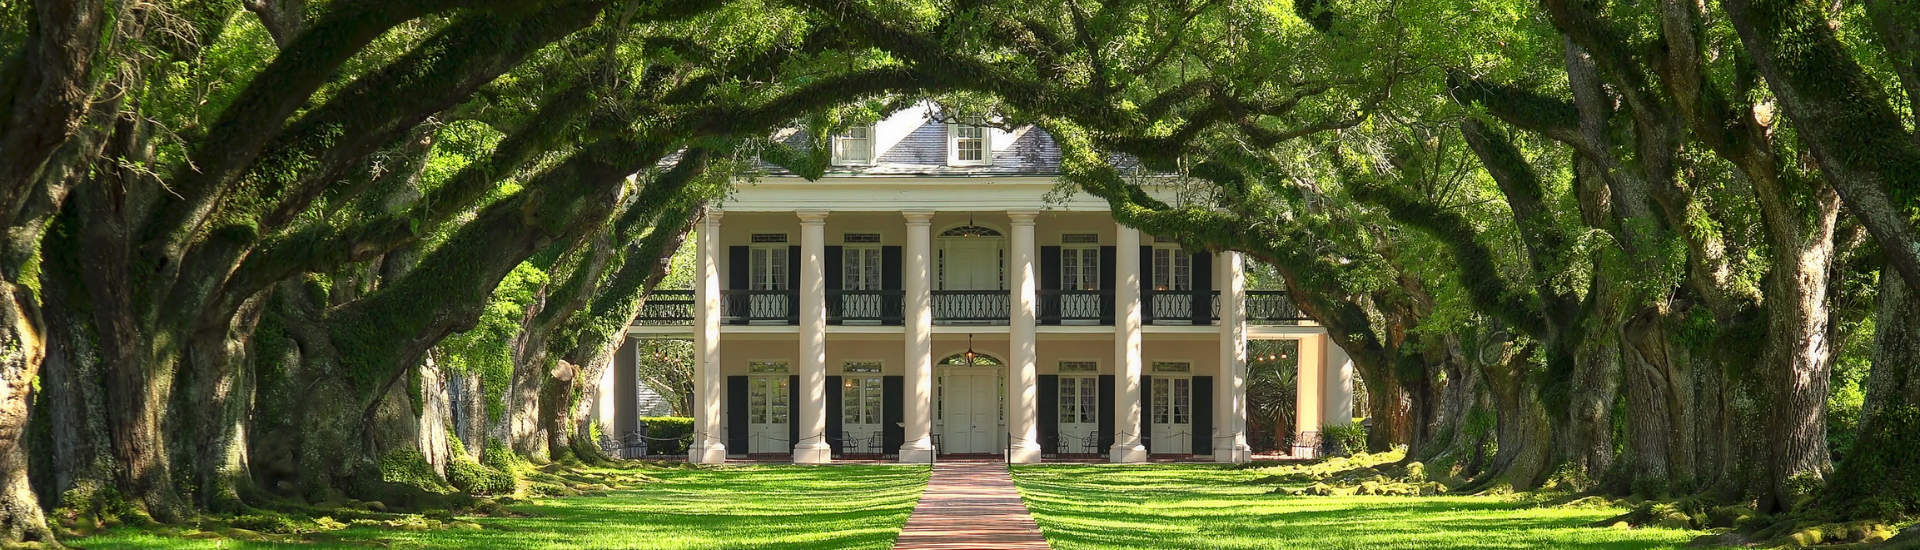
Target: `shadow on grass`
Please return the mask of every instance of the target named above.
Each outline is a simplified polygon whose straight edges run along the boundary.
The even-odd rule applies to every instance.
[[[368,548],[557,549],[589,548],[667,550],[692,549],[884,549],[892,546],[928,479],[927,468],[906,466],[834,466],[826,467],[752,466],[649,473],[662,481],[601,496],[552,499],[512,508],[535,515],[521,518],[476,518],[484,530],[403,531],[358,527],[331,532],[299,544],[201,540],[160,536],[128,530],[66,542],[78,548],[175,550],[225,548],[256,549],[283,548],[318,549]]]
[[[1493,497],[1444,496],[1430,497],[1295,497],[1264,494],[1274,486],[1245,483],[1263,473],[1204,465],[1046,465],[1015,468],[1014,478],[1043,532],[1056,550],[1140,548],[1273,549],[1411,549],[1460,550],[1542,548],[1589,550],[1646,550],[1680,548],[1700,533],[1663,529],[1611,530],[1588,528],[1583,525],[1619,513],[1613,510],[1542,508]]]

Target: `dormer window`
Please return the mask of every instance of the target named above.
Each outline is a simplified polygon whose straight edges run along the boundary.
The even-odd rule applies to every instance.
[[[845,133],[833,137],[833,165],[864,165],[873,163],[873,128],[869,126],[853,126]]]
[[[951,126],[950,165],[985,165],[991,162],[987,128],[983,126],[956,123]]]

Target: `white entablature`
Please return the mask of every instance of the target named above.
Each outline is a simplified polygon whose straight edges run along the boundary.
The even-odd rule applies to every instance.
[[[1104,200],[1086,193],[1072,193],[1061,202],[1047,200],[1060,181],[1052,177],[884,177],[854,176],[850,177],[828,177],[813,181],[795,177],[770,177],[736,183],[736,192],[718,208],[728,212],[780,212],[810,210],[826,210],[836,212],[895,212],[905,210],[954,211],[1049,211],[1102,212],[1109,210]]]

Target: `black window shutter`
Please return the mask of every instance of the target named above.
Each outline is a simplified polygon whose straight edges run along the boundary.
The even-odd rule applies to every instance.
[[[1192,298],[1192,325],[1210,325],[1213,317],[1212,305],[1213,299],[1211,294],[1213,283],[1211,254],[1207,252],[1199,252],[1192,255],[1191,277],[1192,287],[1195,292]]]
[[[1041,246],[1040,251],[1040,287],[1042,291],[1061,290],[1062,286],[1061,260],[1062,248],[1058,246]],[[1040,298],[1039,324],[1060,324],[1060,299],[1058,295],[1048,296],[1043,292]]]
[[[903,291],[902,271],[903,267],[902,246],[885,246],[881,248],[882,256],[882,289],[892,291]],[[903,324],[904,305],[900,296],[889,295],[882,298],[882,325],[899,325]]]
[[[1117,272],[1117,248],[1113,246],[1101,246],[1100,251],[1100,283],[1098,287],[1101,291],[1101,325],[1114,325],[1115,313],[1115,296]]]
[[[1149,454],[1153,454],[1157,451],[1164,453],[1164,449],[1156,449],[1152,442],[1153,424],[1152,397],[1152,385],[1154,377],[1149,375],[1142,375],[1141,379],[1140,406],[1141,415],[1139,424],[1142,444],[1147,447]]]
[[[1058,392],[1059,377],[1055,375],[1039,375],[1037,388],[1038,430],[1042,452],[1044,454],[1058,454],[1060,445],[1059,428]]]
[[[886,376],[882,378],[883,398],[882,409],[883,423],[882,430],[883,436],[882,453],[897,454],[904,441],[904,376]]]
[[[1119,412],[1116,407],[1115,390],[1116,379],[1114,375],[1100,375],[1098,383],[1098,400],[1100,412],[1099,419],[1098,450],[1103,453],[1115,443],[1116,419]]]
[[[725,412],[728,428],[728,443],[729,453],[744,455],[749,452],[749,381],[747,376],[728,376],[727,381],[727,408]]]
[[[800,388],[800,377],[796,375],[790,375],[789,382],[787,416],[789,451],[799,443],[798,422],[798,409],[801,405]]]
[[[824,246],[823,271],[824,294],[828,320],[828,324],[841,324],[842,306],[842,300],[836,298],[835,291],[843,290],[844,284],[844,252],[841,246]]]
[[[804,261],[801,252],[801,246],[789,246],[787,286],[781,290],[788,290],[788,310],[789,324],[794,325],[799,324],[800,307],[798,297],[801,284],[801,266]]]
[[[1194,376],[1192,379],[1191,426],[1193,454],[1198,455],[1211,454],[1214,439],[1213,412],[1213,376]]]
[[[750,249],[746,246],[731,246],[729,250],[729,290],[748,291],[751,287],[749,272],[750,266]],[[722,295],[722,316],[733,316],[732,324],[746,324],[748,315],[748,300]]]
[[[842,376],[827,376],[825,384],[826,412],[826,436],[834,455],[839,457],[844,451],[844,421],[843,412],[844,398],[842,390]]]
[[[1153,268],[1154,264],[1153,252],[1154,246],[1140,246],[1140,273],[1139,282],[1142,318],[1142,323],[1151,323],[1154,318],[1153,298],[1151,293],[1155,287]]]

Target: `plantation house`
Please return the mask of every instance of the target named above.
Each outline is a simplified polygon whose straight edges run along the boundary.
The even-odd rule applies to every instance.
[[[938,455],[1003,455],[1022,464],[1057,457],[1108,457],[1115,462],[1140,462],[1152,455],[1197,455],[1223,462],[1247,461],[1245,384],[1247,339],[1299,339],[1299,425],[1307,428],[1295,454],[1313,453],[1318,425],[1351,419],[1351,364],[1320,328],[1302,318],[1286,293],[1245,291],[1242,255],[1191,250],[1117,224],[1097,198],[1049,196],[1057,184],[1059,151],[1049,136],[1032,126],[1009,130],[941,121],[924,105],[832,138],[834,168],[815,182],[769,167],[770,175],[745,182],[698,227],[695,290],[655,292],[629,338],[691,338],[695,343],[695,438],[689,460],[706,464],[746,457],[790,456],[795,463],[824,463],[843,457],[896,457],[903,462],[926,462]],[[633,352],[626,351],[600,395],[631,403]],[[635,426],[626,405],[602,406],[604,423],[623,433]]]

